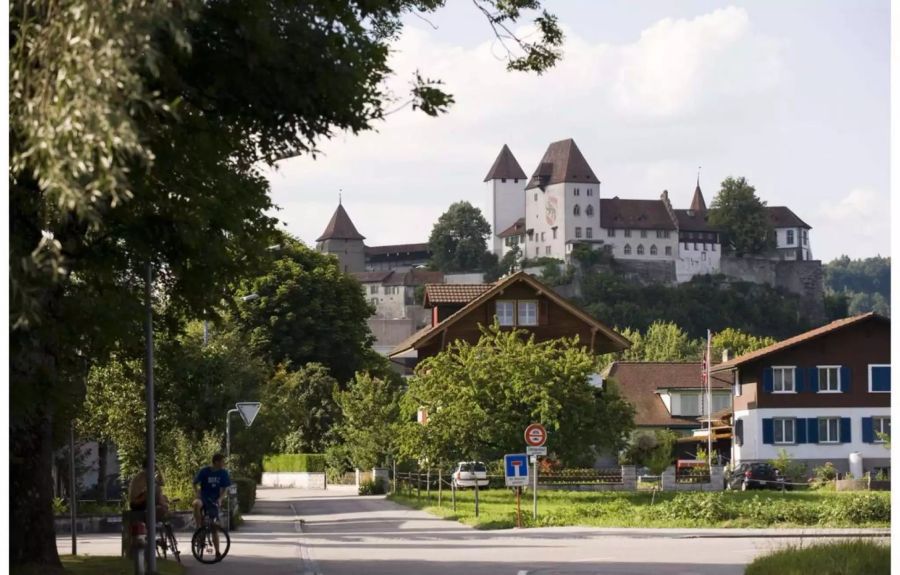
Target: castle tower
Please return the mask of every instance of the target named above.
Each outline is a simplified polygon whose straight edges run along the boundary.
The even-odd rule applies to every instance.
[[[698,178],[697,183],[690,208],[692,212],[702,213],[707,211],[707,207],[699,184],[699,175]]]
[[[340,262],[340,268],[344,273],[365,271],[365,247],[363,242],[364,238],[356,229],[339,200],[339,204],[332,217],[321,236],[316,241],[316,249],[320,252],[336,255]]]
[[[485,217],[491,226],[491,239],[488,243],[488,249],[499,256],[503,253],[503,239],[496,235],[516,224],[517,220],[525,217],[525,197],[524,190],[527,180],[527,176],[513,155],[508,146],[504,144],[496,159],[483,181],[488,183],[488,194]]]

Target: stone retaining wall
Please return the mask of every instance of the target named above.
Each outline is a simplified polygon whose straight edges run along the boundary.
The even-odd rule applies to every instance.
[[[322,490],[326,489],[326,474],[323,472],[263,472],[261,484],[266,487],[275,487],[284,488],[288,487],[315,490]]]

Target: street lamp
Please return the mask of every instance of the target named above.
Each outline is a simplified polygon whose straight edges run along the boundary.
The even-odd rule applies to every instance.
[[[253,301],[260,298],[259,294],[255,292],[245,296],[243,296],[240,298],[242,302],[248,302]]]

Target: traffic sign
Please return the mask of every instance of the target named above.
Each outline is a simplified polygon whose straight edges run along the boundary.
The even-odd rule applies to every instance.
[[[536,447],[545,445],[547,437],[547,432],[543,425],[537,423],[533,423],[526,428],[524,436],[525,436],[525,441],[527,445]]]
[[[259,402],[237,402],[235,406],[247,427],[250,427],[260,409],[261,403]]]
[[[506,486],[527,486],[529,483],[529,479],[528,456],[525,454],[507,454],[504,459],[505,465],[505,476]]]
[[[526,451],[527,455],[532,456],[547,456],[547,446],[527,446]]]

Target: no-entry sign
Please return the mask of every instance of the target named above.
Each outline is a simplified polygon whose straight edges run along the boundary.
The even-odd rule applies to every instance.
[[[524,436],[526,444],[529,446],[537,447],[542,446],[545,444],[547,438],[547,434],[544,426],[538,423],[533,423],[526,428]]]

